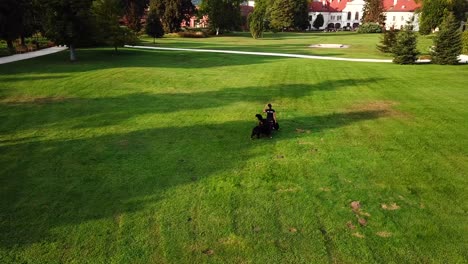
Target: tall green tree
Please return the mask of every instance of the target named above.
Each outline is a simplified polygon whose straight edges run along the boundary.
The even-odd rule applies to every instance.
[[[163,27],[165,32],[177,32],[180,30],[181,24],[184,19],[189,20],[191,16],[195,13],[195,8],[190,0],[152,0],[150,7],[156,9],[160,18],[161,18]]]
[[[105,43],[113,46],[116,52],[118,51],[118,47],[120,47],[126,44],[133,44],[136,38],[135,33],[131,31],[126,27],[120,26],[119,21],[124,13],[124,8],[123,3],[119,0],[94,0],[93,5],[93,10],[96,20],[97,29],[96,33],[96,37],[99,42]]]
[[[308,20],[308,1],[306,0],[295,0],[295,1],[294,22],[293,22],[295,30],[304,30],[308,29],[310,24]]]
[[[240,11],[240,5],[243,0],[203,0],[201,4],[200,13],[208,16],[210,29],[216,31],[217,36],[220,32],[239,29],[241,20]]]
[[[443,20],[440,26],[440,30],[437,33],[434,39],[434,48],[432,54],[432,62],[438,64],[452,64],[450,65],[458,64],[458,57],[462,50],[462,40],[461,35],[460,24],[452,12],[446,12]]]
[[[399,64],[414,64],[416,61],[419,54],[417,47],[417,38],[415,33],[413,30],[412,20],[409,20],[404,27],[404,29],[398,33],[396,42],[392,50],[394,57],[393,62]]]
[[[253,12],[249,15],[249,26],[251,34],[253,38],[259,38],[263,36],[263,32],[268,29],[267,25],[269,24],[269,8],[272,1],[273,0],[257,0],[255,3],[255,7]]]
[[[145,13],[145,11],[149,4],[149,0],[121,0],[123,4],[124,10],[124,16],[126,21],[126,25],[135,32],[140,32],[142,25],[141,20]]]
[[[70,61],[76,61],[76,48],[81,45],[88,43],[94,39],[95,33],[95,21],[91,9],[93,0],[43,0],[43,4],[45,5],[45,14],[44,25],[46,36],[58,44],[63,44],[68,46],[70,51]]]
[[[379,25],[383,25],[385,21],[384,9],[383,2],[382,0],[364,0],[363,14],[362,21],[364,23],[378,23]]]
[[[453,13],[458,21],[461,21],[465,19],[465,15],[468,10],[468,5],[467,1],[463,0],[419,0],[421,4],[420,12],[419,31],[422,34],[429,34],[435,29],[440,26],[443,20],[445,10]]]
[[[317,29],[318,29],[324,25],[324,19],[322,14],[318,14],[316,18],[313,23],[313,27]]]
[[[160,18],[156,9],[150,7],[150,10],[147,19],[146,23],[145,28],[146,33],[150,36],[153,37],[153,43],[155,43],[155,38],[160,38],[164,36],[164,31]]]
[[[274,1],[271,7],[270,18],[270,26],[274,29],[279,31],[283,31],[285,29],[289,29],[294,28],[294,20],[296,13],[296,5],[295,0],[274,0]]]

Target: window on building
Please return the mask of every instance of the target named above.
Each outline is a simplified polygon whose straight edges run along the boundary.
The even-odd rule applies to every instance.
[[[396,21],[396,16],[393,16],[393,21]]]
[[[308,17],[309,21],[312,21],[312,16],[310,16]]]
[[[351,20],[351,15],[352,17],[351,12],[348,12],[347,16],[347,20]]]
[[[355,20],[359,20],[359,12],[356,12],[355,15]]]
[[[401,16],[401,21],[404,21],[404,16]]]
[[[335,18],[335,16],[331,16],[331,20],[334,20]]]
[[[341,20],[342,18],[342,16],[337,16],[337,20]]]

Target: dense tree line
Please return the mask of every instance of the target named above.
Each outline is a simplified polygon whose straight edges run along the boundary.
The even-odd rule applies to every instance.
[[[419,30],[421,34],[429,34],[433,31],[440,26],[443,20],[445,12],[452,12],[455,18],[458,22],[462,21],[466,19],[465,15],[468,11],[468,2],[465,0],[418,0],[421,4],[420,15]]]
[[[293,30],[304,30],[309,27],[308,14],[308,0],[257,0],[255,3],[255,7],[254,11],[249,18],[249,24],[251,29],[251,33],[254,38],[258,38],[262,36],[263,31],[268,30],[276,31]]]

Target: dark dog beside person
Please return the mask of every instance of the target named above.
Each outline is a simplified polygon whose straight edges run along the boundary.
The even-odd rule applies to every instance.
[[[259,114],[257,114],[255,115],[258,120],[258,125],[252,129],[251,138],[252,139],[253,139],[255,135],[258,139],[262,134],[271,138],[271,127],[269,122],[267,122],[267,120],[263,118],[263,116]]]

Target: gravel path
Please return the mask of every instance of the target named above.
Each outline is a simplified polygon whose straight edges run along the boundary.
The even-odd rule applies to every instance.
[[[296,58],[314,59],[325,60],[343,61],[362,62],[388,63],[392,63],[392,59],[370,59],[348,58],[344,58],[321,56],[308,55],[294,54],[274,53],[262,52],[249,52],[243,51],[221,50],[199,49],[177,48],[152,47],[148,46],[136,46],[124,45],[128,48],[147,49],[159,50],[180,51],[207,52],[212,53],[238,54],[250,55],[267,56],[285,57]],[[468,55],[459,55],[460,63],[468,63]],[[429,63],[431,60],[418,60],[419,63]]]

